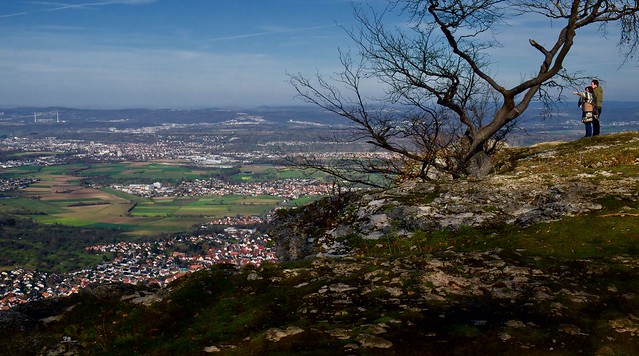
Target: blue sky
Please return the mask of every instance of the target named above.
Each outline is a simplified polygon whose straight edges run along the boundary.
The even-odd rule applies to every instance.
[[[336,49],[346,49],[353,45],[341,26],[350,27],[354,21],[350,0],[66,0],[56,1],[0,0],[0,106],[64,106],[86,108],[183,108],[301,104],[287,80],[287,73],[303,73],[311,77],[317,71],[328,75],[341,69]],[[635,62],[620,69],[613,35],[608,39],[593,37],[588,46],[578,41],[567,64],[572,69],[583,69],[605,79],[606,100],[637,100],[635,89],[639,70]],[[532,23],[521,22],[505,30],[505,48],[495,50],[500,59],[496,62],[499,74],[514,79],[539,68],[538,55],[526,42],[531,33],[543,44],[544,30],[554,30]],[[383,6],[384,0],[368,0],[372,6]]]

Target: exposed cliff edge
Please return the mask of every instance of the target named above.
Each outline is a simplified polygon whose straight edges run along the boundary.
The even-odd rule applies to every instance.
[[[509,149],[499,161],[497,173],[482,179],[430,182],[407,182],[389,191],[345,193],[281,215],[271,231],[283,263],[238,269],[233,266],[220,266],[186,276],[163,290],[129,286],[96,286],[70,298],[25,305],[0,315],[1,349],[9,354],[254,354],[478,354],[543,354],[551,352],[611,355],[639,353],[639,288],[636,278],[639,268],[639,154],[639,133],[623,133],[564,143]]]
[[[318,203],[300,213],[292,213],[273,227],[272,232],[278,242],[278,254],[282,260],[293,260],[308,256],[345,255],[353,253],[343,242],[356,235],[369,241],[387,237],[409,237],[416,231],[458,230],[465,227],[484,228],[506,224],[519,227],[597,212],[603,208],[598,199],[615,196],[619,199],[636,199],[638,182],[635,169],[626,172],[618,167],[636,167],[639,163],[639,135],[631,134],[609,135],[606,139],[595,141],[582,140],[574,143],[549,143],[532,147],[512,149],[510,158],[501,162],[501,173],[478,179],[432,182],[408,182],[388,191],[380,192],[347,193]]]

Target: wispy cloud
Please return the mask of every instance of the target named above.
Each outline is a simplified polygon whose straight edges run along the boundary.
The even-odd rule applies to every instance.
[[[31,12],[17,12],[19,13],[5,14],[0,14],[0,18],[6,18],[20,16],[29,14]]]
[[[265,31],[252,33],[217,37],[213,38],[209,38],[208,41],[226,41],[265,36],[276,34],[295,33],[302,31],[307,31],[320,30],[324,29],[337,27],[339,25],[335,24],[334,25],[316,26],[311,27],[291,28],[283,28],[279,27],[270,29]]]
[[[99,1],[78,3],[64,3],[58,2],[36,1],[26,3],[28,4],[35,5],[42,8],[8,14],[0,14],[0,18],[5,18],[28,15],[33,13],[46,12],[59,11],[75,9],[86,9],[97,8],[112,5],[142,5],[156,2],[158,0],[107,0],[103,1]]]

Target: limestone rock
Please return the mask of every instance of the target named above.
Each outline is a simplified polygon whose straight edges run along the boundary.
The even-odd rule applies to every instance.
[[[360,343],[362,347],[387,349],[392,347],[393,343],[381,337],[369,334],[361,334],[355,339]]]
[[[207,353],[221,352],[221,349],[215,346],[208,346],[203,349],[203,350],[206,354]]]
[[[268,329],[265,333],[267,340],[274,342],[278,342],[282,338],[298,334],[304,332],[304,330],[298,327],[290,326],[285,329],[275,328]]]

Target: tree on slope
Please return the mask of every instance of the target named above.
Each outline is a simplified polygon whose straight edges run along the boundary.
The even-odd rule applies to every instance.
[[[623,61],[631,59],[639,43],[639,3],[635,0],[610,1],[602,0],[569,0],[547,1],[513,0],[389,0],[387,8],[381,15],[366,7],[353,7],[358,26],[348,31],[358,50],[357,60],[347,52],[339,52],[343,71],[327,78],[319,73],[312,81],[300,74],[290,76],[290,81],[302,99],[344,117],[352,122],[351,139],[364,139],[376,149],[390,154],[374,160],[341,161],[337,166],[307,157],[298,163],[323,170],[343,178],[357,180],[355,173],[386,173],[396,176],[427,178],[432,170],[450,173],[457,177],[469,175],[482,176],[490,173],[495,143],[504,137],[534,99],[548,104],[560,98],[563,89],[572,88],[579,79],[577,72],[571,73],[564,68],[564,62],[574,43],[577,33],[588,27],[606,36],[612,26],[620,30],[618,46]],[[557,32],[555,42],[545,46],[530,38],[531,53],[521,53],[526,56],[539,55],[539,67],[525,69],[532,72],[513,85],[508,85],[496,76],[489,55],[492,48],[501,45],[495,28],[521,16],[545,20],[551,30]],[[407,17],[409,26],[403,29],[385,27],[382,19],[395,11]],[[386,92],[381,98],[366,97],[365,83],[372,79],[383,84]]]

